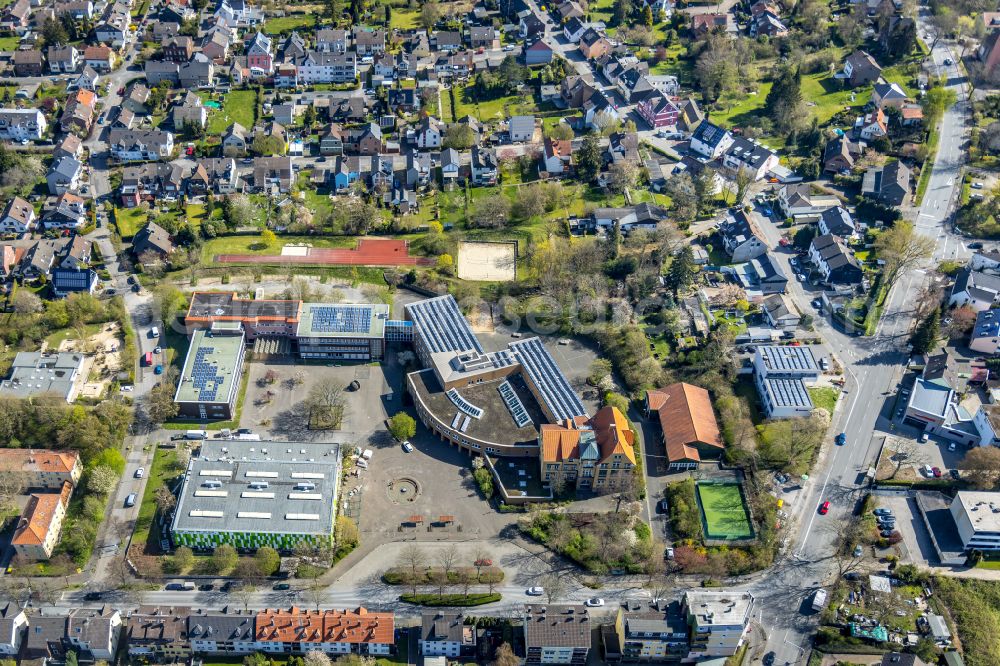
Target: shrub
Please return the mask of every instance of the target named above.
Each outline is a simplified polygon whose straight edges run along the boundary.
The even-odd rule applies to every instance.
[[[474,470],[473,475],[476,481],[480,491],[487,500],[493,497],[494,491],[493,481],[491,473],[487,468],[482,468]]]

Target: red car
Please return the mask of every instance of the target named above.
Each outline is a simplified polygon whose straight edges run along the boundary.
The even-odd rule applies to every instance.
[[[826,515],[830,508],[830,501],[824,501],[819,508],[819,515]]]
[[[942,471],[941,469],[937,467],[933,467],[932,470],[933,476],[936,478],[940,478],[942,475]]]

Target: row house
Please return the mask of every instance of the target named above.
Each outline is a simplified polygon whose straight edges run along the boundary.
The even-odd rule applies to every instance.
[[[269,76],[273,73],[274,61],[272,51],[272,39],[259,31],[247,42],[245,51],[247,66],[251,72],[251,77],[256,78],[261,78]]]
[[[780,163],[777,154],[756,142],[737,136],[722,156],[723,167],[734,173],[742,172],[751,175],[755,181],[761,180]]]
[[[473,146],[471,158],[471,176],[473,184],[479,186],[492,186],[497,183],[499,166],[496,154],[494,150],[478,146]]]
[[[435,73],[439,79],[457,79],[464,80],[471,76],[475,71],[475,66],[473,53],[468,51],[439,56],[434,63],[434,69]]]
[[[112,157],[120,162],[154,161],[169,158],[174,151],[174,138],[172,133],[159,130],[122,130],[112,129],[108,137],[109,151]]]
[[[304,653],[314,651],[337,655],[350,653],[374,656],[389,655],[395,645],[394,618],[392,612],[373,612],[361,607],[351,611],[324,610],[314,611],[292,607],[288,609],[266,609],[257,614],[255,621],[255,643],[262,652],[272,654]]]
[[[293,158],[286,156],[254,157],[252,176],[253,189],[257,192],[264,192],[270,189],[277,189],[278,192],[285,193],[289,192],[294,182],[295,175],[293,167]]]
[[[809,251],[809,259],[817,268],[822,275],[823,282],[830,284],[858,284],[862,282],[863,276],[863,269],[851,251],[838,236],[828,234],[815,237],[810,244]]]
[[[149,202],[168,196],[177,196],[181,193],[183,186],[183,175],[181,167],[175,164],[159,162],[124,167],[120,189],[120,197],[123,206],[127,208],[135,207],[144,201]]]
[[[82,55],[74,46],[70,45],[64,46],[58,45],[48,46],[46,54],[50,74],[58,74],[73,73],[77,71],[83,62]]]
[[[201,53],[210,59],[217,65],[225,63],[229,56],[229,52],[232,44],[232,39],[229,31],[221,30],[210,30],[203,38],[200,44]]]
[[[189,62],[180,65],[178,69],[178,79],[180,87],[188,89],[199,88],[210,88],[214,85],[215,79],[215,66],[211,59],[200,53],[196,53]]]
[[[241,191],[242,185],[235,160],[231,158],[210,158],[200,160],[188,180],[187,185],[188,193],[195,196],[210,193],[221,195],[227,195]]]
[[[179,85],[179,64],[168,61],[146,61],[144,64],[144,73],[146,80],[150,86],[156,86],[165,81],[169,83],[173,88]]]
[[[44,136],[47,130],[47,122],[43,113],[38,109],[12,109],[0,108],[0,139],[12,140],[16,142],[38,140]]]

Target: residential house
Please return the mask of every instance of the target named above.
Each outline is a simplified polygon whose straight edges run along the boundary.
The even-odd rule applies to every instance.
[[[337,160],[335,167],[331,175],[333,188],[337,192],[344,192],[348,190],[353,183],[360,179],[361,171],[358,158],[340,156]]]
[[[174,149],[174,138],[173,133],[159,130],[126,130],[112,129],[108,136],[109,152],[112,158],[120,162],[156,161],[170,158]]]
[[[290,654],[303,654],[314,650],[336,655],[353,653],[368,656],[388,656],[395,647],[394,615],[390,612],[374,612],[362,607],[352,610],[328,610],[314,611],[293,607],[286,609],[264,609],[257,614],[255,622],[255,639],[259,650],[265,653]]]
[[[64,136],[60,142],[56,144],[53,153],[53,158],[57,159],[62,156],[67,155],[79,159],[83,153],[83,143],[77,135],[69,134]],[[2,110],[0,110],[0,122],[2,122]]]
[[[968,306],[978,312],[992,308],[1000,303],[1000,276],[965,268],[958,273],[950,295],[948,307]]]
[[[703,120],[695,129],[690,140],[690,149],[709,160],[719,158],[733,144],[734,138],[732,134],[707,120]]]
[[[609,142],[604,154],[604,160],[605,164],[612,164],[621,162],[638,163],[640,158],[639,149],[639,141],[637,133],[621,131],[623,132],[617,132],[609,136]]]
[[[545,137],[542,158],[542,170],[550,176],[560,176],[569,171],[572,159],[572,142],[569,140],[557,140]]]
[[[27,634],[28,620],[24,610],[17,603],[9,603],[0,608],[0,655],[14,656],[19,654]]]
[[[160,198],[178,197],[181,193],[183,185],[183,171],[179,163],[169,163],[160,162],[135,165],[124,166],[120,192],[122,204],[127,208],[138,206],[142,202],[151,202]]]
[[[153,61],[147,60],[144,64],[144,72],[146,80],[150,86],[156,86],[161,82],[166,81],[176,87],[179,83],[179,64],[165,61]]]
[[[74,191],[78,189],[82,172],[82,163],[71,156],[63,156],[53,161],[46,176],[48,192],[53,195],[60,195],[70,190]]]
[[[854,130],[858,138],[864,141],[869,142],[878,137],[887,136],[888,132],[888,128],[885,114],[880,108],[873,111],[857,118],[855,122]]]
[[[150,221],[134,235],[132,243],[132,252],[135,257],[142,260],[145,255],[153,255],[160,259],[165,259],[174,251],[175,247],[171,240],[168,232],[154,222]]]
[[[524,607],[524,643],[527,657],[525,663],[530,666],[545,664],[571,664],[575,666],[583,666],[587,661],[592,642],[590,616],[587,608],[582,605],[529,604]]]
[[[435,31],[431,36],[431,43],[434,50],[449,52],[457,51],[463,49],[463,41],[461,33],[456,31]]]
[[[668,602],[664,600],[654,600],[653,609],[635,611],[619,608],[616,615],[614,625],[602,627],[607,663],[626,661],[630,663],[653,663],[657,664],[678,662],[687,657],[689,640],[687,619],[681,609],[679,602]],[[618,648],[616,653],[609,653],[608,645]]]
[[[328,123],[320,133],[320,154],[324,156],[333,156],[342,155],[344,151],[343,131],[340,124]]]
[[[1000,349],[1000,311],[988,309],[978,312],[976,321],[970,335],[969,345],[970,349],[981,354],[996,355]]]
[[[97,98],[95,92],[84,90],[78,90],[68,97],[65,103],[64,110],[60,120],[60,129],[65,133],[73,133],[83,136],[88,135],[93,123]]]
[[[79,90],[85,90],[93,92],[97,92],[100,81],[100,74],[93,68],[86,64],[80,73],[73,79],[68,82],[66,88],[68,92]]]
[[[528,66],[551,63],[554,53],[553,48],[543,39],[537,39],[523,49],[524,64]]]
[[[829,234],[816,237],[810,242],[809,255],[810,260],[821,274],[823,282],[830,284],[858,284],[862,282],[863,276],[863,269],[850,250],[839,237]]]
[[[752,16],[750,22],[750,34],[755,37],[766,36],[772,38],[779,38],[787,36],[789,31],[787,27],[778,15],[773,11],[769,9]]]
[[[322,28],[315,32],[316,49],[321,52],[346,53],[348,45],[348,35],[347,30],[326,28]]]
[[[864,144],[851,140],[847,134],[842,134],[829,140],[825,146],[823,160],[823,170],[828,173],[840,173],[853,169],[857,159],[863,154]]]
[[[775,293],[766,296],[761,303],[761,308],[765,318],[772,327],[787,331],[792,331],[800,324],[801,317],[790,298],[784,294]]]
[[[839,205],[825,210],[820,216],[818,223],[819,235],[832,235],[847,239],[855,238],[858,234],[857,226],[850,214],[846,209]]]
[[[311,51],[297,64],[299,81],[306,85],[333,83],[343,83],[355,81],[357,77],[357,60],[355,54],[342,54],[337,52]]]
[[[54,45],[47,48],[47,57],[49,73],[54,74],[72,73],[76,72],[81,63],[81,53],[72,45],[64,46]]]
[[[685,383],[675,383],[664,388],[646,391],[645,408],[647,416],[655,414],[661,425],[661,434],[669,470],[695,469],[706,459],[718,460],[725,447],[710,399],[709,392],[705,389]]]
[[[511,117],[508,122],[508,134],[510,143],[522,143],[533,142],[536,128],[536,120],[534,116],[527,116],[522,115]]]
[[[415,142],[417,147],[421,149],[429,149],[440,148],[443,134],[442,127],[438,120],[431,116],[424,116],[417,124],[415,130]]]
[[[919,104],[911,103],[905,103],[900,110],[899,122],[902,127],[918,127],[922,125],[924,120],[923,109]]]
[[[652,129],[659,129],[676,126],[680,115],[680,110],[672,100],[657,90],[638,103],[636,109],[638,113]]]
[[[66,632],[67,642],[79,652],[90,656],[95,660],[113,660],[116,655],[124,623],[119,611],[106,606],[100,609],[89,609],[79,608],[70,612]]]
[[[235,160],[231,158],[209,158],[199,160],[194,172],[188,182],[188,190],[195,194],[204,194],[209,192],[221,195],[226,195],[239,192],[242,188],[239,172]]]
[[[223,134],[221,144],[223,154],[227,156],[238,156],[245,155],[248,149],[250,141],[249,141],[247,129],[238,123],[234,123],[227,128]]]
[[[18,142],[39,140],[45,135],[47,128],[47,120],[41,110],[33,108],[24,109],[0,108],[0,139],[10,140]]]
[[[882,69],[870,54],[861,50],[857,50],[850,55],[846,60],[843,68],[842,75],[847,81],[850,87],[857,87],[873,83],[879,80],[881,75]]]
[[[532,12],[528,11],[520,17],[518,25],[519,33],[520,37],[525,40],[537,36],[541,36],[545,34],[545,22]]]
[[[569,19],[563,23],[563,33],[567,41],[574,44],[579,42],[582,36],[588,28],[588,25],[580,18],[574,18]]]
[[[250,69],[252,78],[262,78],[268,76],[273,73],[274,61],[272,51],[272,39],[258,30],[253,37],[249,40],[246,46],[245,53],[247,60],[247,67]]]
[[[840,205],[840,201],[836,196],[814,192],[811,185],[804,183],[791,183],[782,186],[778,191],[777,207],[783,217],[792,219],[797,222],[815,222],[824,210]]]
[[[587,224],[593,230],[602,229],[607,231],[616,226],[625,234],[637,229],[655,230],[660,224],[668,218],[667,211],[659,206],[648,203],[642,203],[634,206],[619,208],[597,208],[593,210]]]
[[[33,615],[30,620],[30,628],[26,635],[20,659],[28,663],[35,661],[42,664],[52,661],[60,662],[65,659],[66,649],[64,642],[66,634],[67,617],[65,611],[51,615]]]
[[[749,214],[741,209],[736,209],[728,213],[726,220],[719,225],[718,231],[722,238],[724,250],[730,255],[732,263],[744,263],[763,255],[767,252],[767,245],[765,237]]]
[[[749,592],[690,590],[685,593],[682,602],[682,609],[687,618],[690,641],[688,647],[688,653],[684,660],[689,662],[714,660],[731,657],[739,652],[747,636],[755,609],[755,597]]]
[[[378,30],[360,26],[353,27],[353,39],[356,53],[360,56],[374,56],[384,53],[386,49],[386,35],[384,30]]]
[[[464,613],[439,610],[423,611],[421,631],[418,641],[418,648],[421,654],[425,657],[441,656],[456,659],[463,656],[471,656],[475,653],[477,632],[474,624],[468,624]]]
[[[578,45],[579,50],[585,59],[590,60],[597,59],[611,51],[612,46],[609,40],[601,33],[591,27],[586,30],[580,38]]]
[[[6,205],[0,215],[0,233],[7,234],[22,234],[33,229],[35,225],[36,217],[35,211],[32,205],[22,197],[14,196]]]
[[[551,487],[592,488],[597,491],[619,488],[630,479],[636,464],[634,434],[624,416],[616,407],[606,406],[589,419],[582,418],[540,426],[539,447],[544,482]]]
[[[471,48],[476,49],[480,48],[489,49],[494,49],[499,48],[499,39],[494,26],[471,26],[468,30],[468,41]]]
[[[430,153],[413,151],[406,155],[407,164],[406,173],[406,185],[411,188],[423,188],[430,184],[433,168],[433,161]]]
[[[995,72],[1000,66],[1000,31],[991,30],[982,41],[976,52],[977,57],[983,66],[983,71],[990,72]]]
[[[559,14],[559,17],[563,22],[571,18],[582,18],[586,15],[579,3],[572,0],[565,0],[558,5],[557,10]]]
[[[888,163],[883,167],[870,167],[864,175],[861,190],[863,195],[873,198],[885,206],[898,207],[904,204],[909,197],[911,186],[911,170],[899,160]]]
[[[384,147],[382,131],[377,123],[368,123],[360,128],[356,128],[349,131],[345,138],[345,148],[360,155],[377,155],[383,152]]]
[[[98,275],[93,269],[74,269],[58,268],[52,270],[50,276],[50,283],[53,295],[58,298],[64,298],[73,293],[83,293],[94,294],[99,280]]]
[[[96,46],[89,46],[84,49],[83,58],[84,64],[91,67],[98,72],[110,72],[114,66],[114,49],[105,45],[98,45]]]
[[[195,46],[192,37],[185,35],[178,35],[176,36],[168,37],[161,40],[160,44],[162,59],[180,64],[188,62],[194,53]]]
[[[692,31],[696,37],[715,32],[725,32],[730,30],[730,18],[728,13],[714,12],[709,13],[697,14],[693,15],[691,27]]]
[[[306,42],[294,29],[286,38],[279,49],[279,59],[286,62],[291,62],[305,55],[306,51]]]
[[[193,126],[204,130],[207,123],[207,110],[200,97],[191,91],[187,91],[176,99],[171,111],[172,122],[175,131],[182,131],[188,126]]]
[[[189,657],[191,652],[191,640],[188,634],[188,625],[192,609],[185,607],[160,607],[140,606],[138,610],[129,614],[125,629],[125,637],[129,657],[135,659],[143,659],[176,663]]]
[[[60,195],[53,206],[44,211],[41,222],[46,230],[78,230],[85,226],[87,221],[87,208],[85,200],[77,194],[67,191]],[[85,252],[82,252],[82,258],[78,261],[73,261],[75,253],[68,253],[64,265],[75,268],[89,263],[89,243]],[[74,236],[74,241],[80,237]]]
[[[66,480],[58,492],[42,493],[32,493],[14,531],[11,543],[16,555],[32,561],[49,559],[58,543],[74,486]]]
[[[873,86],[872,99],[872,103],[878,108],[884,110],[888,108],[892,108],[901,109],[906,101],[907,97],[906,93],[898,84],[894,83],[878,82]]]
[[[214,30],[205,35],[201,42],[200,47],[202,54],[209,58],[214,63],[218,65],[224,64],[228,59],[232,41],[228,33],[222,30]]]
[[[278,192],[285,193],[290,192],[295,176],[293,168],[293,158],[285,156],[274,156],[270,157],[260,157],[254,158],[252,180],[254,189],[259,192],[265,191],[269,188],[276,188]]]
[[[231,605],[220,612],[206,612],[188,616],[187,630],[191,653],[211,655],[239,655],[252,653],[260,649],[256,644],[255,627],[256,611],[243,612],[243,609],[234,609]]]
[[[740,136],[736,136],[729,147],[722,155],[723,166],[734,174],[741,172],[752,176],[755,182],[761,180],[773,169],[779,165],[779,158],[775,153],[757,142],[751,141]]]
[[[744,263],[729,267],[723,267],[723,272],[727,273],[734,277],[742,287],[750,293],[765,295],[774,294],[784,294],[787,288],[788,279],[781,267],[773,256],[765,253]]]
[[[199,88],[209,88],[213,86],[215,79],[215,66],[211,59],[201,53],[196,53],[189,62],[181,64],[178,69],[178,78],[180,87],[188,89]]]
[[[12,60],[14,75],[18,77],[41,77],[44,73],[44,57],[41,51],[36,49],[19,49],[14,51]]]
[[[0,29],[13,32],[18,35],[23,35],[28,29],[32,11],[32,3],[28,0],[14,0],[16,1],[6,6],[0,15]]]
[[[109,4],[101,20],[94,29],[95,38],[100,43],[109,45],[115,49],[120,49],[129,41],[134,38],[132,30],[130,3],[122,2],[117,2]]]
[[[149,87],[140,82],[133,82],[128,88],[122,100],[122,106],[139,115],[148,115],[150,111],[148,104],[150,93]]]
[[[411,88],[392,88],[387,93],[387,107],[390,112],[416,113],[420,111],[421,105],[421,97],[418,90]]]
[[[457,181],[461,171],[461,157],[456,149],[447,148],[440,153],[442,185],[447,187]],[[477,145],[473,149],[473,166],[475,166],[476,160],[476,152],[486,150]],[[496,169],[494,165],[493,174],[493,183],[495,183],[496,177]],[[475,174],[473,174],[473,179],[475,183]],[[480,163],[482,163],[482,158],[480,157]]]
[[[680,104],[677,127],[686,132],[692,132],[704,121],[704,115],[694,98],[689,98]]]

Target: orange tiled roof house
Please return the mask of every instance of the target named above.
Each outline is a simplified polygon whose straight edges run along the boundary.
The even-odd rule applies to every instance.
[[[12,544],[17,554],[33,560],[48,559],[58,543],[74,486],[82,475],[82,465],[77,452],[22,449],[0,449],[0,475],[6,479],[13,479],[27,489],[36,489],[48,491],[31,494],[14,534]]]
[[[717,459],[724,450],[724,445],[711,402],[708,390],[685,383],[676,383],[661,389],[647,391],[646,408],[647,414],[656,413],[660,422],[668,465],[671,470],[695,469],[706,459]]]
[[[554,491],[557,486],[580,488],[592,488],[596,491],[619,488],[634,475],[636,460],[634,448],[635,436],[625,416],[615,407],[608,406],[601,409],[592,418],[578,417],[555,424],[544,424],[540,426],[539,443],[543,479]]]

